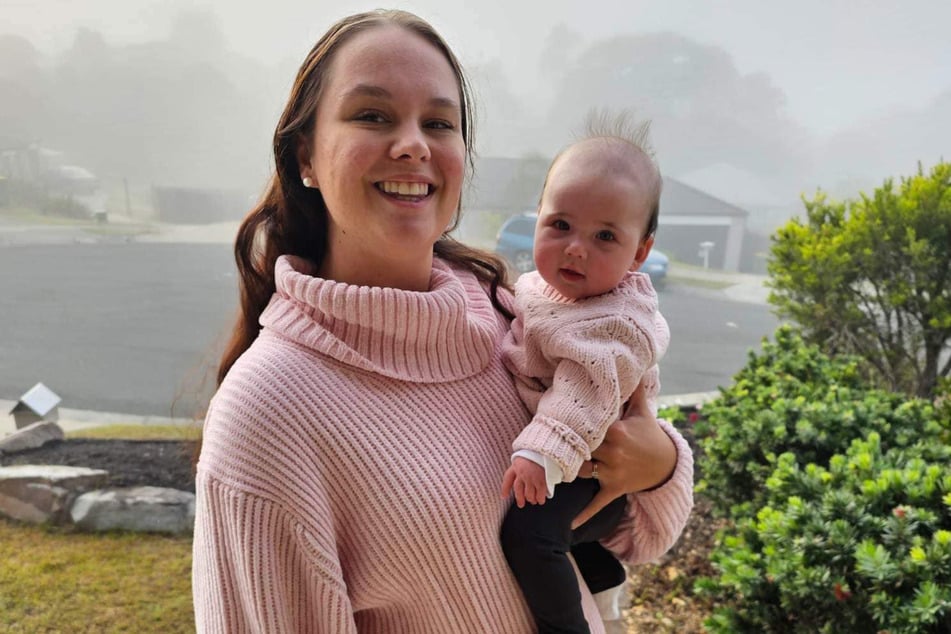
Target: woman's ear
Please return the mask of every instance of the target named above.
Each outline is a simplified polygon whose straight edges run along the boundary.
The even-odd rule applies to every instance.
[[[654,236],[651,235],[642,240],[636,252],[634,261],[629,270],[632,271],[637,271],[646,259],[647,258],[654,243]]]
[[[297,142],[296,157],[300,173],[300,177],[306,188],[319,187],[310,161],[310,148],[306,138],[302,138]]]

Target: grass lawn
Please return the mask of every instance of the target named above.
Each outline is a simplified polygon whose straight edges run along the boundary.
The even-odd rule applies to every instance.
[[[158,234],[159,230],[150,225],[144,224],[95,224],[88,226],[84,226],[83,229],[86,233],[103,236],[137,236],[153,234]]]
[[[52,214],[44,214],[36,210],[24,207],[0,208],[0,219],[19,224],[66,226],[84,226],[90,224],[92,220],[72,218],[64,216]]]
[[[191,558],[191,538],[124,533],[90,534],[77,532],[73,529],[26,525],[0,519],[0,630],[13,633],[58,632],[70,633],[87,632],[173,633],[194,631],[190,578]]]
[[[111,223],[101,224],[90,218],[76,218],[49,213],[45,214],[37,210],[23,207],[0,209],[0,221],[14,224],[71,227],[77,227],[87,233],[103,236],[135,236],[159,233],[158,229],[147,223]]]
[[[200,432],[200,424],[196,423],[192,425],[152,425],[130,424],[108,425],[75,430],[66,433],[67,438],[113,439],[134,440],[197,440]]]
[[[668,280],[683,285],[718,290],[724,289],[734,285],[734,282],[727,282],[719,280],[707,279],[702,279],[697,277],[683,276],[679,276],[675,274],[668,274]]]
[[[191,537],[128,533],[82,533],[71,527],[37,526],[17,523],[0,518],[0,631],[14,633],[59,632],[71,634],[85,632],[174,633],[195,631],[191,595]],[[118,425],[84,430],[68,435],[74,437],[141,439],[172,439],[195,438],[197,427]]]

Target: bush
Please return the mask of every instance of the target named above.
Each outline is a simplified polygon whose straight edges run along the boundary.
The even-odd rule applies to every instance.
[[[853,440],[873,431],[878,432],[885,446],[908,446],[916,440],[924,427],[935,418],[933,405],[919,400],[906,402],[906,397],[874,389],[862,378],[857,360],[848,357],[828,358],[817,346],[807,345],[788,326],[777,329],[774,342],[765,341],[761,354],[750,353],[749,363],[735,376],[734,384],[717,399],[703,408],[703,418],[695,427],[703,454],[698,461],[702,477],[696,490],[710,498],[717,514],[730,513],[734,518],[754,513],[764,502],[766,480],[777,465],[777,456],[787,452],[796,456],[797,464],[826,464],[833,455],[844,452]]]
[[[780,456],[767,484],[766,505],[752,518],[741,519],[736,535],[723,536],[712,558],[721,576],[697,582],[699,591],[715,596],[722,606],[705,624],[714,632],[847,632],[934,633],[951,631],[951,448],[936,440],[940,427],[935,422],[924,426],[920,441],[907,447],[887,447],[876,432],[852,443],[845,455],[833,455],[827,468],[812,464],[802,467],[797,456],[787,453]]]
[[[951,343],[951,163],[941,161],[927,173],[919,164],[918,173],[896,182],[889,178],[870,195],[863,194],[856,200],[835,203],[820,192],[811,200],[804,199],[806,217],[792,219],[775,233],[768,266],[771,302],[782,316],[796,321],[808,342],[820,344],[828,352],[858,354],[880,383],[891,390],[927,398],[934,397],[938,378],[951,376],[946,350]]]

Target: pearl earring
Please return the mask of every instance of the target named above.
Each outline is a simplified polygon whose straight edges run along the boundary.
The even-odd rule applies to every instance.
[[[310,188],[313,186],[313,182],[311,178],[305,176],[302,180],[303,184],[306,188]]]

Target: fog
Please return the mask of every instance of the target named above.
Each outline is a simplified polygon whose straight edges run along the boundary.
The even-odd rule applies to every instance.
[[[718,2],[490,2],[473,3],[419,1],[400,4],[432,21],[456,49],[474,80],[479,108],[477,152],[488,157],[547,157],[563,145],[591,106],[629,107],[654,121],[654,138],[663,173],[706,187],[746,190],[730,202],[795,208],[799,194],[821,187],[843,196],[876,186],[887,176],[912,173],[920,161],[931,166],[951,148],[951,4],[938,0],[920,0],[902,3],[800,1],[780,10],[774,4],[745,0]],[[269,139],[297,66],[317,36],[338,16],[372,6],[364,3],[279,0],[267,3],[118,1],[6,0],[0,10],[0,148],[33,143],[65,152],[72,162],[89,167],[106,182],[124,181],[144,198],[151,185],[199,186],[259,192],[270,170]]]
[[[261,192],[272,170],[270,139],[299,64],[321,33],[338,18],[374,4],[283,0],[260,3],[123,0],[1,0],[0,10],[0,358],[0,406],[13,401],[40,380],[63,397],[63,407],[146,415],[201,414],[236,302],[235,269],[229,250],[237,222]],[[399,4],[431,21],[462,59],[476,92],[477,181],[467,192],[466,238],[491,248],[502,220],[532,204],[549,158],[576,133],[591,107],[626,108],[651,121],[661,171],[681,184],[664,190],[685,196],[684,222],[667,226],[663,210],[658,244],[676,263],[699,265],[697,245],[714,245],[715,268],[763,274],[770,230],[803,208],[799,197],[822,188],[836,197],[852,196],[951,155],[951,4],[942,0],[910,0],[902,3],[801,0],[781,10],[759,0],[635,2],[502,1],[460,2],[422,0]],[[755,279],[756,305],[692,286],[667,288],[662,301],[677,334],[664,363],[665,391],[672,394],[706,391],[727,383],[754,346],[776,326]],[[79,212],[45,177],[56,166],[84,187],[68,191],[85,205]],[[725,213],[730,227],[690,221],[692,213]]]

